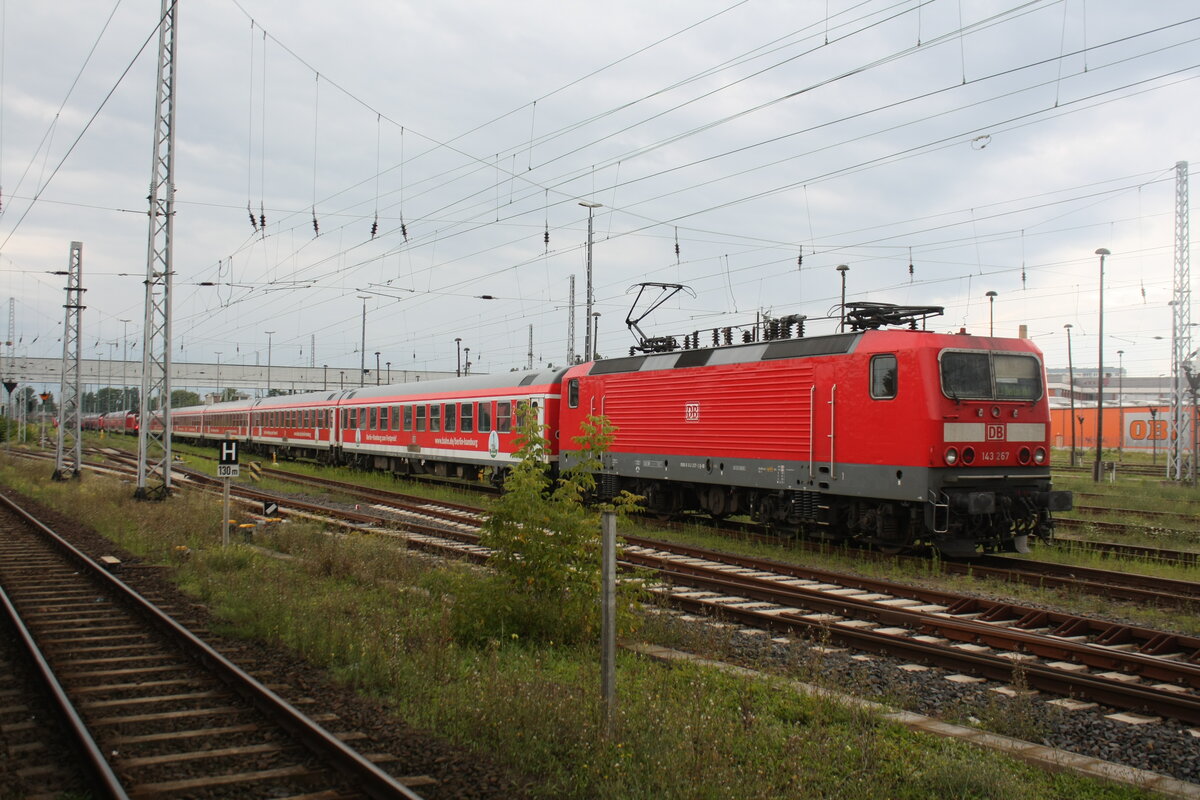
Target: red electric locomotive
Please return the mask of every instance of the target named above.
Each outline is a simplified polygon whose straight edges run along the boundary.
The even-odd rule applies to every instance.
[[[929,542],[948,555],[961,556],[984,550],[1025,550],[1028,534],[1049,538],[1053,531],[1051,512],[1071,509],[1071,493],[1051,490],[1049,463],[1049,417],[1040,352],[1027,340],[866,328],[850,333],[639,355],[579,365],[565,375],[561,416],[564,467],[578,460],[570,438],[588,414],[604,414],[618,430],[598,481],[608,495],[624,488],[645,496],[648,509],[666,514],[696,509],[717,516],[747,514],[776,528],[868,542],[893,552]]]
[[[597,480],[604,497],[625,489],[644,496],[649,510],[665,514],[695,511],[718,517],[742,513],[782,531],[866,542],[892,552],[930,543],[953,557],[994,550],[1025,550],[1028,536],[1051,537],[1054,512],[1072,508],[1071,494],[1050,488],[1049,414],[1040,352],[1027,340],[933,333],[912,328],[941,309],[851,303],[846,319],[853,332],[825,336],[789,338],[797,317],[740,345],[675,348],[673,339],[642,340],[648,353],[581,364],[562,371],[511,373],[286,396],[172,410],[174,435],[196,440],[238,439],[261,451],[390,471],[478,477],[486,472],[498,482],[514,461],[516,409],[531,402],[548,428],[551,466],[576,464],[581,456],[573,442],[588,415],[605,415],[618,430]]]

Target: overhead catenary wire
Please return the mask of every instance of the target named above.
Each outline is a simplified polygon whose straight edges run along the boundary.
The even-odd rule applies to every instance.
[[[279,248],[279,255],[278,262],[281,263],[288,261],[294,264],[298,270],[307,270],[307,264],[308,256],[304,256],[302,250],[293,250],[288,253],[288,248],[285,246]],[[434,223],[439,230],[438,240],[444,242],[448,241],[447,237],[456,235],[453,233],[455,221],[451,220],[447,214],[439,214],[436,218],[438,221]],[[537,193],[543,196],[539,199],[543,201],[537,205],[542,206],[541,210],[543,234],[547,234],[551,231],[548,223],[549,211],[549,197],[550,193],[549,189],[543,186],[539,186]],[[353,269],[355,265],[359,260],[355,251],[351,250],[340,251],[342,255],[341,269]],[[613,226],[613,233],[616,234],[624,235],[625,226],[617,224],[627,212],[623,209],[618,209],[616,213],[610,216],[609,224]],[[507,179],[510,183],[510,187],[518,187],[518,181],[510,174],[506,178],[503,174],[503,170],[497,169],[496,181]],[[507,214],[500,215],[501,225],[507,224],[510,221],[514,221],[519,222],[521,218],[517,215],[511,215]],[[491,252],[493,253],[500,252],[500,248],[504,246],[503,242],[498,242],[489,250],[480,248],[473,251],[482,253]],[[510,205],[515,205],[521,201],[521,196],[520,192],[511,192],[510,197],[511,201]],[[445,263],[445,257],[440,261],[435,257],[430,259],[430,265],[431,269],[439,268],[441,264]],[[598,189],[615,189],[618,184],[625,186],[630,185],[627,183],[621,183],[614,179],[609,186],[598,187]],[[376,199],[377,213],[382,213],[385,217],[387,214],[387,209],[382,209],[378,208],[380,200],[379,192],[376,191]],[[533,145],[532,141],[534,137],[531,132],[529,147],[529,162],[532,163]],[[565,220],[562,226],[555,226],[554,230],[567,229],[571,224],[570,220]],[[302,272],[303,275],[315,275],[323,270],[319,267],[316,269]],[[714,232],[714,234],[725,235],[736,235],[737,231],[725,231],[721,232]],[[377,166],[374,177],[377,186],[379,178],[380,171]],[[418,242],[414,244],[428,243],[432,241],[432,237],[428,237]],[[515,262],[517,259],[504,259],[504,266]],[[346,238],[352,245],[354,241],[353,235],[348,233]],[[419,216],[424,218],[435,219],[432,216],[426,217],[423,210],[418,212]],[[389,254],[399,254],[406,251],[401,251],[398,249],[392,249]],[[469,231],[479,229],[468,224],[464,229]],[[283,237],[277,244],[282,245],[286,245],[287,237]],[[318,198],[314,189],[314,213]],[[331,221],[329,230],[333,230],[337,223]],[[620,194],[628,200],[629,198],[626,192],[622,191]],[[401,180],[401,186],[402,188],[408,185],[406,181]],[[672,224],[668,223],[667,227],[680,227],[676,224]],[[536,153],[540,156],[542,153],[540,146]],[[648,233],[651,229],[643,229],[642,233]],[[509,153],[509,158],[504,160],[511,160],[513,154]],[[639,177],[635,172],[631,177],[636,178]],[[360,228],[358,236],[362,237],[362,231]],[[698,226],[700,230],[705,230],[704,226]],[[276,228],[272,229],[281,232],[283,229]],[[370,263],[373,259],[362,262],[363,263]],[[444,251],[439,247],[438,254]],[[690,237],[692,228],[688,228]],[[324,211],[322,217],[325,219],[326,215]],[[779,237],[785,239],[790,238],[786,236]],[[515,170],[509,170],[510,173],[515,172]],[[610,173],[605,177],[612,177]],[[502,230],[502,228],[495,228],[495,230]],[[405,161],[402,157],[401,164]],[[542,248],[544,253],[547,248]],[[531,130],[535,127],[531,124]],[[604,181],[604,183],[609,183],[609,181]],[[407,239],[409,237],[405,236],[403,238]],[[690,253],[692,248],[688,248]],[[804,237],[807,238],[816,238],[814,237]],[[300,302],[297,298],[296,303]],[[807,184],[805,186],[807,192]],[[623,217],[627,219],[630,217]]]

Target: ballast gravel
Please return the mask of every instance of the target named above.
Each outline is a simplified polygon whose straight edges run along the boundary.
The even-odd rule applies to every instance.
[[[786,644],[761,633],[736,631],[728,639],[734,661],[764,667],[771,664],[781,673],[896,707],[961,724],[972,725],[1041,744],[1153,772],[1193,783],[1200,783],[1200,740],[1194,732],[1195,726],[1168,719],[1142,724],[1131,724],[1106,718],[1122,710],[1102,706],[1081,710],[1069,710],[1047,703],[1057,697],[1041,693],[1027,694],[1018,687],[1015,698],[992,690],[1011,685],[988,681],[971,683],[948,680],[954,673],[937,667],[906,669],[911,663],[888,656],[861,654],[813,642],[789,640]]]

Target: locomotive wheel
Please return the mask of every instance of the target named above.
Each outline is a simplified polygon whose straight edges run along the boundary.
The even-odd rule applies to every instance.
[[[705,506],[710,516],[716,519],[722,519],[730,515],[730,511],[725,490],[721,487],[712,487],[705,491]]]

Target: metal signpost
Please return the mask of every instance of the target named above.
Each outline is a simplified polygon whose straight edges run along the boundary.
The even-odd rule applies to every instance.
[[[616,654],[616,515],[610,511],[604,511],[601,516],[602,550],[602,575],[601,604],[602,612],[601,683],[605,733],[609,737],[613,735],[616,705],[616,683],[615,678]]]
[[[234,441],[222,441],[220,445],[220,451],[217,472],[218,477],[223,480],[223,509],[222,546],[227,547],[230,543],[229,527],[230,523],[230,480],[239,476],[238,455],[238,443]]]

